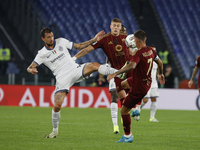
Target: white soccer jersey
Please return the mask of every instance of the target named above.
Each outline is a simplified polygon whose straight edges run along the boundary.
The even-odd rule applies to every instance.
[[[73,42],[71,42],[63,38],[57,38],[59,39],[55,39],[55,45],[53,49],[48,49],[45,45],[40,51],[39,49],[38,53],[33,61],[38,65],[44,64],[45,65],[50,69],[56,78],[56,92],[61,91],[68,91],[71,86],[78,80],[83,77],[83,72],[82,72],[85,65],[86,64],[80,65],[78,64],[73,61],[71,55],[70,55],[68,50],[72,50],[73,48]]]
[[[151,88],[158,88],[158,85],[156,77],[157,73],[157,67],[158,69],[157,63],[153,61],[153,67],[151,73],[152,81]]]
[[[44,64],[46,66],[51,70],[55,77],[62,76],[64,72],[68,71],[67,72],[76,66],[76,64],[72,59],[71,55],[70,55],[68,50],[72,50],[73,48],[73,42],[71,42],[63,38],[57,38],[59,39],[55,39],[55,45],[53,49],[48,49],[45,45],[40,51],[39,49],[38,53],[33,61],[38,65]]]

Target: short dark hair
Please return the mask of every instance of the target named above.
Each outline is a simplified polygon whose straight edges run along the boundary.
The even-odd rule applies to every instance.
[[[123,24],[121,27],[120,33],[123,34],[127,34],[127,30],[125,26]]]
[[[122,22],[119,18],[115,18],[111,20],[111,22],[115,22],[122,23]]]
[[[45,33],[51,33],[53,31],[49,28],[43,28],[40,33],[41,37],[45,38]]]
[[[145,41],[146,35],[146,33],[142,30],[137,30],[134,34],[134,36],[138,39],[142,41]]]

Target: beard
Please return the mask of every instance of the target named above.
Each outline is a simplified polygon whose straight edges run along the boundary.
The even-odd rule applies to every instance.
[[[54,46],[54,41],[52,44],[47,44],[47,43],[45,44],[49,47]]]

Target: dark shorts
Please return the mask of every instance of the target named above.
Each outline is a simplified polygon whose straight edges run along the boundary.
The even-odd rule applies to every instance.
[[[124,105],[126,107],[131,109],[133,107],[138,103],[141,102],[141,101],[145,95],[146,95],[148,91],[143,93],[134,93],[130,91],[124,100],[123,99],[122,105]]]
[[[127,78],[127,82],[129,85],[131,87],[133,83],[132,77],[128,77],[130,78]]]
[[[123,80],[117,77],[114,78],[114,79],[116,86],[116,88],[118,93],[122,90],[124,90],[121,85],[121,83]],[[127,73],[127,78],[131,78],[132,74],[132,70],[128,72]],[[131,87],[131,86],[129,83],[130,87]],[[131,82],[131,81],[130,80],[130,82]]]

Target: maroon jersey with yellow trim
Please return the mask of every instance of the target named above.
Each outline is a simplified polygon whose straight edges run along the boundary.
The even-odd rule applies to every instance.
[[[130,60],[130,56],[128,47],[126,46],[125,41],[127,35],[123,35],[121,34],[118,36],[114,36],[110,33],[108,33],[99,41],[94,45],[90,45],[95,49],[98,48],[102,48],[105,54],[106,54],[111,65],[111,67],[118,69],[119,69],[124,66],[125,62]]]
[[[196,67],[200,68],[200,56],[198,56],[196,60],[195,65]],[[200,74],[199,72],[198,81],[198,88],[200,88]]]
[[[131,61],[134,62],[138,63],[137,64],[136,68],[133,70],[132,77],[132,92],[135,93],[143,93],[148,91],[151,85],[152,80],[151,77],[151,72],[154,60],[157,55],[156,51],[154,50],[150,47],[147,46],[143,48],[139,50],[138,49],[134,56],[133,55]]]

